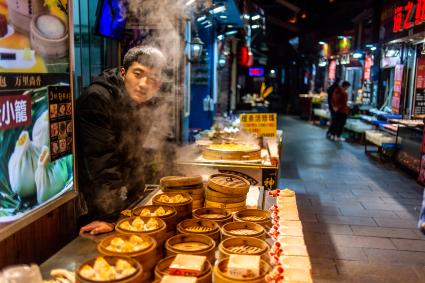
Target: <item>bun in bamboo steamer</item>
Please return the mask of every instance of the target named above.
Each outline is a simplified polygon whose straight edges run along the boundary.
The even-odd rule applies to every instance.
[[[161,216],[155,215],[151,215],[151,217],[157,217],[163,220],[166,224],[166,232],[175,231],[177,224],[178,224],[177,219],[177,213],[176,209],[172,206],[166,205],[147,205],[145,206],[138,207],[132,210],[132,216],[140,216],[141,212],[147,209],[152,213],[153,213],[162,207],[166,212],[166,214]],[[146,217],[147,216],[141,215],[142,216]]]
[[[215,255],[216,245],[215,241],[211,238],[207,236],[203,235],[187,234],[179,234],[170,238],[166,241],[165,246],[167,256],[178,254],[201,255],[206,256],[210,262],[215,262]]]
[[[193,200],[191,196],[189,194],[185,193],[173,193],[167,192],[165,193],[159,194],[155,196],[152,200],[153,205],[166,205],[174,207],[177,213],[177,223],[182,221],[183,220],[191,217]],[[174,198],[180,196],[178,195],[182,196],[185,201],[181,202],[170,202],[164,201],[164,198],[168,198],[172,200]]]
[[[236,212],[234,215],[234,221],[244,221],[256,223],[261,225],[267,230],[271,228],[271,213],[268,211],[256,209],[246,209]]]
[[[213,271],[213,275],[214,283],[236,283],[240,282],[247,283],[266,283],[265,277],[272,269],[269,263],[261,259],[260,264],[260,277],[246,278],[243,279],[230,277],[227,273],[228,258],[223,258],[225,259],[220,260],[218,264],[214,266]]]
[[[79,266],[75,273],[75,283],[84,283],[103,282],[126,283],[138,283],[142,282],[143,276],[143,269],[139,262],[131,258],[127,257],[121,257],[115,256],[113,257],[107,256],[102,258],[104,258],[108,264],[115,266],[116,263],[119,259],[127,261],[134,269],[135,267],[135,272],[125,278],[106,281],[93,280],[86,278],[81,275],[81,270],[87,265],[93,267],[94,263],[97,258],[92,259],[85,262]]]
[[[157,245],[156,241],[151,237],[146,235],[126,234],[121,234],[117,233],[103,239],[97,246],[99,253],[105,256],[115,256],[128,257],[132,258],[136,260],[140,263],[143,268],[143,276],[146,277],[146,280],[150,280],[155,266],[157,261],[162,258],[162,253],[158,253]],[[112,241],[116,241],[117,238],[121,239],[127,243],[132,240],[132,236],[136,236],[140,238],[146,246],[142,249],[137,251],[125,252],[119,252],[111,250],[110,246]]]
[[[151,237],[156,240],[157,244],[157,249],[162,251],[163,244],[167,238],[166,230],[166,226],[165,222],[161,219],[157,217],[144,217],[137,216],[133,217],[130,217],[122,219],[117,222],[115,229],[118,232],[124,234],[128,234],[147,235]],[[146,223],[151,219],[155,219],[158,223],[158,228],[150,230],[142,230],[136,231],[128,229],[124,226],[125,222],[133,223],[136,218],[140,218],[142,220]]]
[[[194,210],[192,213],[193,218],[198,219],[204,219],[211,220],[217,223],[220,227],[225,224],[233,221],[232,215],[224,209],[220,208],[201,208]]]
[[[223,240],[230,237],[237,237],[244,236],[257,238],[261,239],[265,239],[266,235],[266,231],[262,225],[250,222],[232,222],[226,224],[222,226],[221,230],[222,234],[222,238]]]
[[[169,275],[168,271],[169,267],[174,259],[175,255],[174,256],[170,256],[159,261],[155,268],[155,279],[159,279],[159,280],[165,275]],[[205,262],[204,269],[201,274],[197,277],[197,283],[211,283],[212,281],[212,268],[211,264],[207,259]]]
[[[202,176],[198,175],[194,176],[168,176],[161,178],[160,183],[161,190],[164,192],[183,193],[188,193],[192,197],[193,201],[192,205],[192,209],[197,209],[195,208],[203,207],[204,197],[204,186]]]
[[[250,237],[232,237],[223,240],[219,245],[219,260],[226,258],[230,256],[230,254],[251,255],[260,255],[263,260],[269,261],[269,252],[270,248],[269,244],[265,241],[261,239]]]
[[[215,241],[217,246],[220,242],[221,236],[221,232],[220,228],[218,224],[211,220],[203,219],[202,220],[198,219],[187,219],[177,224],[177,232],[181,234],[188,234],[203,235],[211,237]]]

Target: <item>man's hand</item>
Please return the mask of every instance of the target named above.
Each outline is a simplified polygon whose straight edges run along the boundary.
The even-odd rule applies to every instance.
[[[94,221],[89,224],[80,228],[80,234],[87,232],[90,232],[90,235],[94,235],[111,232],[112,231],[114,230],[114,224],[101,221]]]

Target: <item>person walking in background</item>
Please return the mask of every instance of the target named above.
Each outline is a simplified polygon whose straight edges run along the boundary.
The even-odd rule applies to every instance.
[[[340,79],[336,77],[333,83],[327,90],[328,98],[327,96],[328,105],[331,117],[330,124],[328,131],[327,130],[326,136],[327,138],[331,138],[334,134],[335,130],[335,113],[332,107],[332,97],[335,90],[339,85],[340,81]]]
[[[346,91],[350,86],[350,82],[344,81],[341,86],[337,86],[332,96],[332,100],[331,102],[335,117],[334,132],[331,133],[332,137],[331,138],[335,141],[344,141],[345,139],[341,137],[346,121],[349,112],[348,101],[348,95]]]

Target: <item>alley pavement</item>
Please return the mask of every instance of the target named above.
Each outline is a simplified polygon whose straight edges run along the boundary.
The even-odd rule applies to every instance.
[[[296,191],[298,208],[302,224],[308,255],[312,264],[313,282],[361,282],[366,283],[425,282],[425,237],[417,230],[417,221],[422,198],[422,188],[415,179],[390,162],[383,163],[366,156],[363,145],[329,141],[325,137],[326,130],[294,117],[281,117],[279,127],[284,133],[284,145],[280,176],[280,188],[289,188]]]

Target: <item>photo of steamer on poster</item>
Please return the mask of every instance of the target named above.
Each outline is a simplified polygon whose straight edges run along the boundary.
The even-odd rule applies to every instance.
[[[70,92],[68,12],[68,0],[34,0],[22,1],[0,0],[0,169],[0,222],[7,222],[16,220],[54,200],[64,193],[73,190],[72,119],[72,104],[73,98]],[[49,90],[67,94],[57,98],[58,114],[54,120],[49,114]],[[58,138],[58,154],[53,153],[51,132],[53,123],[57,123]]]

